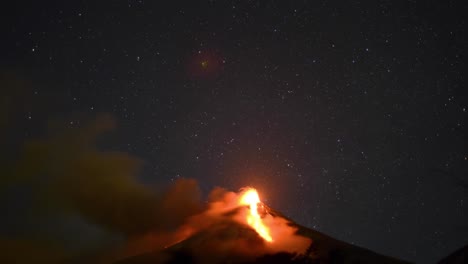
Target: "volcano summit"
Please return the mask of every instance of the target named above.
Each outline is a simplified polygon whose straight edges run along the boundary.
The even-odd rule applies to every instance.
[[[388,257],[332,238],[314,230],[299,225],[262,203],[255,189],[247,188],[238,193],[227,192],[220,196],[219,200],[212,202],[206,211],[189,219],[186,224],[179,229],[179,234],[183,234],[183,238],[167,246],[163,249],[135,256],[116,262],[120,264],[141,263],[386,263],[390,264],[407,262]]]

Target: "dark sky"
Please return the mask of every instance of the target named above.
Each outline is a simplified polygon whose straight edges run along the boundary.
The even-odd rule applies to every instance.
[[[345,241],[385,254],[420,263],[432,263],[468,242],[468,201],[466,185],[468,171],[467,130],[466,61],[468,43],[465,1],[181,1],[177,4],[159,1],[133,1],[39,1],[2,7],[2,31],[0,45],[0,73],[21,83],[22,90],[2,83],[2,94],[14,95],[22,102],[9,120],[6,145],[12,146],[42,134],[51,119],[62,119],[72,130],[100,113],[109,113],[116,118],[117,128],[99,143],[108,149],[127,152],[144,160],[144,168],[139,175],[141,182],[166,184],[180,177],[196,179],[205,195],[216,185],[235,190],[250,184],[258,189],[266,203],[300,223]]]

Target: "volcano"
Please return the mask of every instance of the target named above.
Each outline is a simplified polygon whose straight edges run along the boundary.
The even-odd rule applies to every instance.
[[[260,202],[256,191],[247,190],[243,192],[237,200],[237,206],[225,206],[226,210],[208,210],[208,215],[213,216],[213,212],[219,213],[215,217],[207,218],[205,214],[197,219],[204,223],[186,237],[161,249],[131,257],[115,262],[116,264],[171,263],[301,263],[327,263],[380,263],[394,264],[407,262],[373,252],[369,250],[340,241],[317,231],[300,225],[289,219],[279,212]]]
[[[409,263],[404,261],[379,254],[366,249],[349,244],[332,238],[315,230],[307,228],[291,222],[291,226],[298,228],[297,234],[304,237],[308,238],[312,241],[308,247],[304,252],[294,252],[282,251],[274,253],[260,254],[255,254],[255,252],[264,252],[263,247],[266,242],[250,227],[241,225],[233,222],[234,223],[225,223],[212,226],[209,230],[205,230],[186,239],[161,251],[156,251],[128,258],[124,260],[116,262],[116,264],[177,263],[298,263],[322,264],[333,263],[359,263],[363,264],[368,263],[396,264]],[[243,253],[242,247],[249,246],[254,254]]]

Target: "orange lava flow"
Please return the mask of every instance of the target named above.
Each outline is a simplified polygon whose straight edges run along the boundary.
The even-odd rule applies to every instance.
[[[248,205],[250,208],[250,212],[247,216],[247,222],[262,238],[268,242],[272,242],[273,240],[270,234],[269,228],[264,224],[258,212],[258,203],[260,203],[259,195],[256,190],[252,188],[247,188],[243,193],[240,199],[239,203],[242,205]]]

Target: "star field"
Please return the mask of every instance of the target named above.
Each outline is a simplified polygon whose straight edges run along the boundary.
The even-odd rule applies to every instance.
[[[180,178],[195,178],[206,195],[215,185],[235,190],[247,185],[256,187],[266,203],[299,223],[334,237],[384,254],[419,263],[433,263],[468,242],[468,201],[466,183],[468,179],[466,68],[466,9],[462,1],[352,1],[345,3],[326,1],[209,1],[172,4],[148,1],[76,1],[72,3],[36,3],[12,6],[4,10],[0,70],[24,80],[30,87],[23,96],[30,102],[16,114],[15,126],[20,128],[11,141],[18,142],[41,134],[48,121],[53,118],[65,119],[68,127],[79,127],[88,119],[100,113],[109,113],[117,118],[117,129],[103,139],[102,145],[109,149],[127,152],[142,159],[145,165],[140,177],[145,184],[166,184]]]

